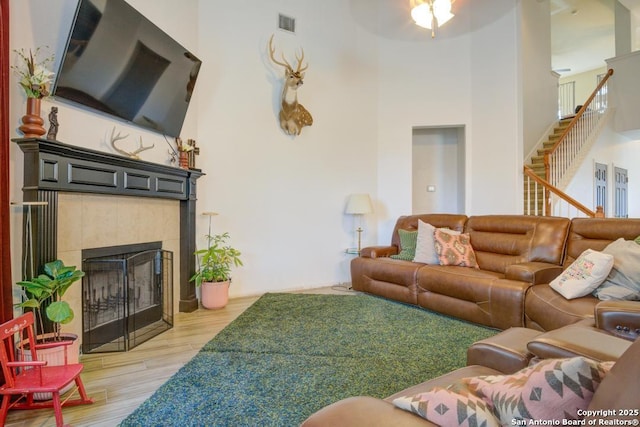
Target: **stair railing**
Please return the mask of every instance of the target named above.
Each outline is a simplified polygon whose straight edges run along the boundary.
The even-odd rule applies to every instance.
[[[552,148],[548,149],[544,154],[545,178],[552,186],[558,186],[567,171],[585,143],[591,133],[597,126],[607,107],[607,81],[613,73],[613,69],[609,69],[593,92],[569,124]]]
[[[525,215],[576,217],[574,216],[600,217],[604,217],[603,207],[598,206],[595,211],[588,208],[559,189],[540,177],[529,166],[524,166],[525,184],[529,190],[526,194],[525,198]],[[552,195],[556,206],[552,210]],[[571,214],[572,210],[575,214]]]

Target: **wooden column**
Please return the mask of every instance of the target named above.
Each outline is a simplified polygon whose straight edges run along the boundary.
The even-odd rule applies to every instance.
[[[10,73],[9,60],[9,0],[0,0],[0,322],[4,322],[13,318],[13,299],[12,295],[13,283],[11,269],[10,234],[9,197],[10,189],[9,161],[10,157],[9,141],[9,77]]]

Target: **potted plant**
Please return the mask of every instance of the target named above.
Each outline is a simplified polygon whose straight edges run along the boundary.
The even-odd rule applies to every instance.
[[[18,307],[33,309],[36,320],[34,324],[38,343],[45,343],[49,341],[57,342],[68,341],[69,345],[47,346],[36,349],[38,360],[45,361],[51,366],[55,366],[79,362],[79,343],[76,334],[61,334],[62,325],[71,322],[75,315],[68,302],[60,300],[70,286],[86,274],[74,266],[65,266],[61,259],[44,264],[44,273],[31,280],[16,282],[25,291],[26,299],[21,303],[17,304]],[[45,334],[43,317],[45,315],[53,323],[53,332]],[[34,400],[51,400],[51,393],[34,393]],[[26,361],[31,359],[30,353],[26,352],[23,356]],[[73,383],[63,390],[67,391],[73,387]]]
[[[83,271],[77,270],[75,266],[65,266],[61,260],[56,260],[45,264],[44,273],[30,280],[17,282],[25,291],[27,299],[21,303],[16,305],[22,308],[32,308],[35,312],[36,322],[35,326],[37,335],[39,326],[41,334],[44,332],[44,326],[42,306],[45,301],[51,301],[44,310],[47,317],[53,324],[53,340],[60,341],[62,324],[66,324],[72,321],[74,317],[74,313],[69,304],[61,299],[69,287],[85,275]],[[40,340],[46,339],[42,334]]]
[[[217,309],[225,307],[228,301],[228,291],[231,280],[231,268],[244,265],[239,257],[241,253],[227,244],[229,237],[229,232],[212,236],[207,234],[208,244],[207,249],[202,249],[195,252],[198,262],[198,267],[196,273],[191,277],[190,281],[195,281],[197,287],[201,287],[201,302],[204,307],[210,309]]]

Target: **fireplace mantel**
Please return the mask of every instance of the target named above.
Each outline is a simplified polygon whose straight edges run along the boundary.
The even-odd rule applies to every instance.
[[[189,170],[125,157],[113,154],[38,138],[12,139],[24,152],[24,176],[23,197],[25,202],[46,201],[47,205],[37,211],[32,219],[33,233],[34,266],[57,258],[57,192],[79,192],[83,193],[172,199],[180,201],[180,291],[179,312],[191,312],[198,308],[194,284],[188,280],[195,272],[195,249],[196,181],[203,173],[198,170]]]

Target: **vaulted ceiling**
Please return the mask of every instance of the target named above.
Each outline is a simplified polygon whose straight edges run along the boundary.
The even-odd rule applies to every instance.
[[[551,12],[552,40],[552,68],[564,76],[575,74],[605,66],[605,60],[615,56],[615,0],[550,0]],[[636,26],[630,29],[636,34],[636,44],[640,34],[640,30],[637,26],[640,21],[640,0],[617,0],[631,12]],[[640,46],[632,46],[632,50],[638,50]]]

